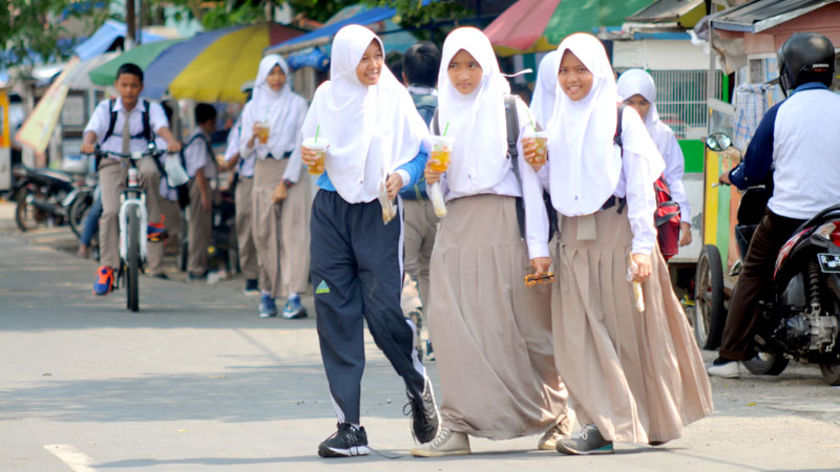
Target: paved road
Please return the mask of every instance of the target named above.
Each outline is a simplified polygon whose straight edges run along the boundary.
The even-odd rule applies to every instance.
[[[315,456],[316,444],[334,430],[334,419],[319,356],[314,320],[259,320],[256,315],[256,299],[243,296],[241,280],[226,281],[214,286],[144,278],[141,282],[141,313],[126,312],[123,292],[102,299],[91,295],[90,282],[95,266],[53,246],[73,246],[64,229],[57,229],[29,235],[0,231],[0,359],[0,472],[134,471],[284,471],[288,470],[441,471],[493,470],[636,471],[646,470],[725,471],[840,470],[840,390],[822,385],[817,368],[797,366],[774,379],[752,377],[738,381],[713,380],[717,412],[688,428],[683,438],[656,449],[621,443],[615,456],[571,457],[533,450],[537,437],[497,442],[474,440],[472,456],[434,460],[410,458],[406,452],[412,445],[408,419],[401,414],[405,398],[402,386],[368,336],[362,415],[372,446],[386,455],[403,456],[393,460],[375,454],[368,457],[326,461]]]

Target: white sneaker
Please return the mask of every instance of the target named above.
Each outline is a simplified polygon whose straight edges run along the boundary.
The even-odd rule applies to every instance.
[[[410,452],[413,456],[420,457],[437,457],[459,455],[466,455],[471,453],[468,434],[453,431],[445,426],[432,441],[411,450]]]
[[[571,423],[565,416],[562,421],[548,429],[543,435],[538,442],[538,450],[556,450],[556,444],[559,439],[570,437],[571,427]]]
[[[740,377],[739,365],[740,363],[736,361],[731,361],[726,363],[715,365],[710,365],[707,369],[707,373],[711,376],[713,376],[731,379],[736,379]]]

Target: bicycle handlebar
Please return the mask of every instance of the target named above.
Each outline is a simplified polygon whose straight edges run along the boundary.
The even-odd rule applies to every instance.
[[[146,156],[154,157],[158,157],[166,153],[166,150],[162,150],[152,147],[147,148],[143,151],[135,151],[128,153],[124,153],[112,151],[104,151],[97,145],[93,153],[82,153],[82,155],[107,157],[111,156],[123,159],[139,160]]]

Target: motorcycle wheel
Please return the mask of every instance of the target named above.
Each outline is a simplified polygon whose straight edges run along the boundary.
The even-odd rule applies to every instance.
[[[720,253],[715,245],[705,245],[698,260],[695,276],[695,300],[694,333],[696,341],[702,349],[713,350],[719,347],[726,318],[723,302],[723,274]]]
[[[823,378],[825,382],[831,386],[836,386],[840,385],[840,363],[830,364],[824,363],[820,363],[820,370]]]
[[[786,356],[765,352],[759,352],[756,356],[751,359],[744,362],[744,365],[748,371],[755,375],[779,375],[785,370],[788,365],[790,360]]]
[[[81,192],[75,198],[68,211],[68,218],[71,229],[76,236],[80,239],[85,219],[94,201],[92,192]]]
[[[127,288],[126,292],[127,296],[127,308],[133,312],[137,312],[139,308],[139,276],[140,254],[139,246],[140,228],[140,221],[135,207],[130,207],[128,214],[128,249],[126,257],[127,273]]]
[[[16,197],[15,220],[16,224],[21,231],[24,232],[34,229],[44,224],[46,220],[42,212],[27,202],[27,198],[29,194],[28,190],[24,189],[19,191]]]

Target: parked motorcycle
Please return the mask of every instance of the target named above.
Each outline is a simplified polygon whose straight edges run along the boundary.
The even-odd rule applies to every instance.
[[[745,367],[755,375],[778,375],[786,368],[791,359],[804,363],[819,363],[824,381],[831,385],[840,385],[840,201],[838,204],[825,209],[801,225],[781,249],[775,265],[772,294],[759,302],[761,317],[756,328],[755,340],[760,352],[751,360],[744,362]],[[739,209],[735,232],[742,258],[746,253],[746,246],[742,243],[750,241],[758,223],[754,217],[763,214],[763,209],[772,194],[772,189],[757,187],[750,197],[745,193]],[[722,152],[731,142],[727,135],[714,134],[707,141],[707,147],[716,152]],[[726,314],[711,322],[709,333],[721,334]],[[741,212],[746,204],[753,210]],[[737,276],[738,266],[731,274]]]
[[[74,177],[69,173],[50,169],[19,166],[14,169],[16,185],[13,193],[17,202],[15,212],[15,221],[20,230],[24,232],[42,226],[57,226],[65,223],[67,218],[67,212],[63,204],[66,197],[74,190]]]

